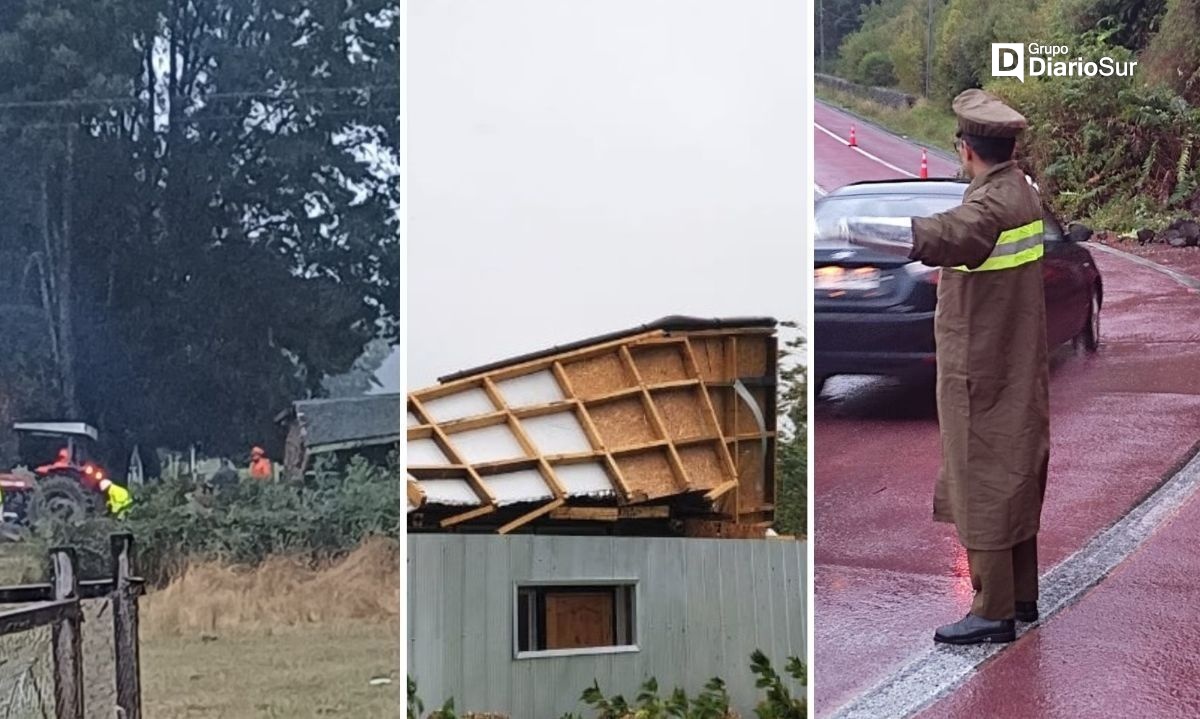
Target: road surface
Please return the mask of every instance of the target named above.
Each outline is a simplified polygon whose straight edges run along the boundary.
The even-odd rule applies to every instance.
[[[1182,610],[1195,605],[1192,579],[1200,574],[1200,553],[1190,552],[1189,541],[1200,529],[1200,505],[1191,494],[1200,484],[1200,467],[1180,472],[1200,436],[1200,294],[1178,280],[1120,254],[1093,250],[1106,285],[1100,354],[1088,357],[1062,347],[1053,354],[1051,389],[1051,464],[1041,539],[1043,606],[1051,615],[1003,649],[934,647],[933,628],[962,617],[972,596],[964,554],[950,526],[931,522],[932,489],[941,456],[931,389],[898,387],[879,381],[831,381],[815,416],[815,707],[819,717],[920,716],[924,717],[1145,715],[1194,716],[1200,713],[1200,689],[1189,674],[1200,623],[1183,620]],[[898,178],[920,158],[919,148],[818,102],[815,115],[815,180],[824,192],[853,180]],[[930,155],[930,174],[953,174],[953,164]],[[838,141],[855,122],[860,153]]]

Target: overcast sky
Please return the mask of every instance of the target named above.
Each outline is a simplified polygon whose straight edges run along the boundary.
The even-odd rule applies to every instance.
[[[407,32],[408,170],[408,359],[410,390],[434,383],[437,376],[478,364],[679,313],[706,317],[760,315],[803,321],[807,294],[805,200],[807,117],[804,28],[811,20],[811,7],[793,0],[754,0],[737,3],[699,0],[410,0]]]

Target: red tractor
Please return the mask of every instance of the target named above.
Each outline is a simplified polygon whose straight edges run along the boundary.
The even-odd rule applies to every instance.
[[[31,525],[48,518],[69,522],[77,522],[93,515],[105,505],[99,482],[107,477],[105,471],[91,459],[98,432],[93,426],[80,422],[27,422],[14,424],[13,429],[18,434],[22,466],[9,473],[0,473],[0,490],[3,494],[3,522]]]

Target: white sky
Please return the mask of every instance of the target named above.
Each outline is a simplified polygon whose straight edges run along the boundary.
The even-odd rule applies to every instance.
[[[708,316],[768,315],[801,322],[808,293],[805,185],[808,128],[805,69],[812,55],[802,42],[812,8],[794,0],[570,0],[410,0],[408,30],[408,248],[407,287],[410,390],[431,384],[437,376],[485,362],[677,314]]]

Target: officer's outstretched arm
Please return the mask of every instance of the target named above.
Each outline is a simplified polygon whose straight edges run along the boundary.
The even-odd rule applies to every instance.
[[[967,199],[962,205],[948,211],[926,218],[912,218],[913,246],[909,257],[930,266],[947,267],[965,266],[971,269],[980,266],[990,255],[1002,230],[996,220],[997,213],[988,207],[987,198]]]

